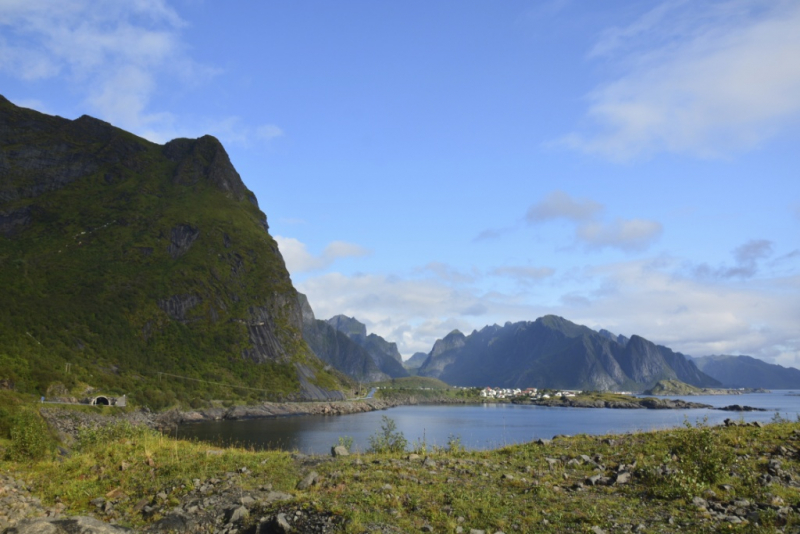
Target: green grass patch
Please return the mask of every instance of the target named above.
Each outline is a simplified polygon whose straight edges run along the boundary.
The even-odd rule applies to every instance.
[[[402,447],[375,447],[375,452],[322,461],[295,459],[288,453],[275,451],[256,452],[234,447],[212,451],[204,444],[176,440],[154,432],[124,425],[97,431],[85,431],[69,458],[3,461],[0,468],[23,478],[46,503],[63,502],[71,514],[97,513],[90,500],[116,491],[126,496],[116,507],[119,522],[136,527],[159,518],[145,519],[133,506],[138,501],[164,491],[174,506],[180,504],[198,479],[223,478],[245,467],[252,475],[238,481],[243,492],[266,482],[294,495],[293,506],[328,512],[341,520],[341,532],[357,534],[379,530],[415,532],[428,525],[436,532],[477,529],[493,532],[590,532],[594,526],[609,531],[661,532],[667,524],[672,532],[774,532],[777,527],[789,532],[800,526],[796,511],[780,512],[780,503],[795,507],[798,493],[788,481],[800,478],[800,460],[794,452],[800,445],[800,423],[782,422],[763,427],[709,427],[703,424],[670,430],[613,436],[578,436],[557,439],[546,445],[527,443],[490,451],[465,451],[458,446],[426,449],[418,459]],[[714,517],[691,502],[695,495],[728,506],[745,500],[763,505],[757,519],[736,523]],[[402,437],[387,418],[376,432],[375,441],[400,443]],[[599,474],[612,479],[619,470],[632,474],[627,483],[591,485],[589,478]],[[319,483],[304,490],[294,488],[311,468],[320,474]],[[778,457],[783,479],[763,480]]]

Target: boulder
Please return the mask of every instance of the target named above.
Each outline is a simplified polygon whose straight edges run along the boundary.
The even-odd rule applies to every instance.
[[[85,534],[116,534],[133,533],[133,530],[126,528],[108,524],[91,517],[78,516],[78,517],[39,518],[20,521],[17,525],[6,530],[5,534],[72,534],[76,533]]]

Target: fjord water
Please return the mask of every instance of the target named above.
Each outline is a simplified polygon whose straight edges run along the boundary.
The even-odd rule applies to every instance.
[[[312,454],[327,454],[340,437],[353,437],[354,449],[364,452],[369,446],[369,437],[380,430],[383,416],[390,417],[409,442],[410,447],[423,441],[429,446],[446,446],[451,436],[459,438],[461,444],[468,449],[490,449],[543,438],[549,439],[558,434],[567,435],[583,434],[598,435],[642,431],[681,426],[686,420],[694,424],[707,418],[708,424],[720,424],[726,419],[769,422],[778,414],[794,421],[800,414],[800,391],[775,391],[770,393],[710,396],[671,397],[721,407],[736,404],[764,408],[766,412],[730,412],[710,409],[678,410],[559,408],[504,404],[403,406],[381,411],[338,416],[298,416],[238,421],[214,421],[181,425],[178,436],[218,444],[236,444],[257,449],[281,449]]]

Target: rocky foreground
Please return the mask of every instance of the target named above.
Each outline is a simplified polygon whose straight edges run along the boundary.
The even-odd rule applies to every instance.
[[[728,532],[797,532],[800,507],[797,497],[800,429],[780,432],[783,443],[764,455],[764,467],[754,480],[758,497],[738,495],[740,489],[727,482],[670,500],[659,494],[674,477],[679,464],[665,461],[645,468],[635,454],[624,459],[607,451],[627,448],[634,436],[594,439],[594,453],[574,441],[562,440],[508,449],[510,453],[412,454],[323,457],[291,456],[290,468],[295,471],[291,490],[279,490],[255,468],[241,467],[206,478],[193,478],[180,486],[164,485],[141,497],[129,495],[127,487],[92,497],[83,516],[64,515],[71,510],[62,502],[44,505],[25,483],[7,475],[0,476],[0,525],[6,534],[119,534],[125,532],[162,533],[172,532],[245,533],[424,532],[488,533],[506,532],[530,532],[525,516],[537,510],[536,532],[708,532],[724,530]],[[459,503],[453,485],[518,501],[515,510],[502,519],[509,510],[487,509],[481,494],[472,494],[473,503]],[[361,523],[346,511],[353,502],[387,509],[378,517],[364,510],[366,522]],[[636,509],[616,510],[607,503],[616,499],[633,503],[656,492]],[[439,511],[435,514],[408,492],[418,495],[430,491]],[[598,516],[579,511],[589,502],[606,510]],[[131,529],[114,523],[130,523],[132,515],[145,524]],[[224,450],[207,450],[205,454],[224,455]],[[404,523],[405,529],[393,525],[392,519]]]
[[[800,532],[800,424],[785,422],[766,425],[728,420],[725,425],[598,437],[586,436],[562,437],[490,451],[463,451],[456,436],[446,447],[435,448],[419,442],[392,453],[389,447],[376,454],[349,454],[337,446],[336,455],[322,457],[282,452],[213,448],[205,444],[176,441],[146,428],[153,424],[152,415],[136,411],[126,417],[137,425],[99,425],[63,444],[52,458],[29,462],[0,461],[0,532],[19,534],[94,534],[190,532],[219,533],[379,533],[422,532],[463,533],[591,532],[595,534],[618,532]],[[61,432],[71,425],[91,422],[87,413],[71,418],[62,417]]]

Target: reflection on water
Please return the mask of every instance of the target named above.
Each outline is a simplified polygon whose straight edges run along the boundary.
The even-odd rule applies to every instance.
[[[737,413],[706,409],[692,410],[645,410],[558,408],[504,404],[463,405],[403,406],[383,411],[337,416],[298,416],[240,421],[218,421],[183,425],[178,432],[180,437],[207,441],[217,444],[236,444],[257,449],[273,449],[294,450],[310,454],[326,454],[344,436],[352,437],[355,449],[363,451],[369,447],[369,438],[380,429],[382,416],[390,416],[411,444],[424,442],[429,446],[445,447],[451,436],[459,438],[462,445],[470,449],[489,449],[543,438],[548,439],[558,434],[571,435],[582,433],[596,435],[652,430],[683,425],[686,420],[692,423],[708,418],[708,424],[719,424],[725,419],[769,422],[778,411],[782,417],[795,420],[800,413],[800,397],[788,395],[786,390],[771,393],[725,396],[675,397],[719,407],[735,404],[764,408],[769,411]]]

